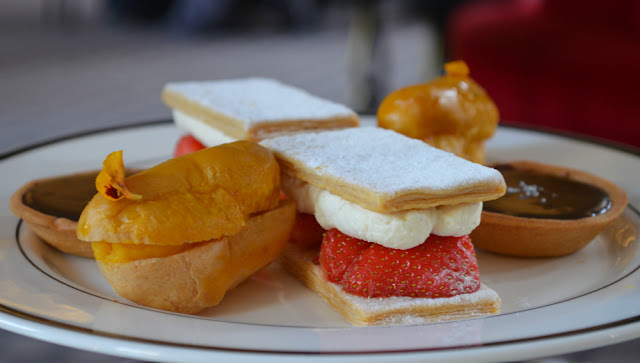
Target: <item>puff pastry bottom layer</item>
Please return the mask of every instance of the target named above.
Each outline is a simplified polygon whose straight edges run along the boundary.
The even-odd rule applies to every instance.
[[[338,285],[327,281],[319,265],[315,264],[313,260],[318,253],[317,249],[303,249],[289,242],[280,258],[280,262],[285,269],[304,284],[319,293],[331,306],[338,311],[352,324],[362,326],[393,325],[410,325],[478,317],[499,313],[501,301],[497,293],[482,283],[480,290],[473,293],[460,295],[454,297],[433,299],[429,298],[394,297],[386,298],[365,298],[347,293]]]

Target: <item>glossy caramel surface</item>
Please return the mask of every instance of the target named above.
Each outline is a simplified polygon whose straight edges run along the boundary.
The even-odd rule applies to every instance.
[[[203,243],[188,243],[180,245],[143,245],[101,242],[93,242],[91,243],[94,254],[96,260],[111,264],[118,263],[127,263],[132,261],[153,258],[158,258],[170,256],[190,249],[200,245]]]
[[[78,238],[85,241],[133,244],[172,245],[205,241],[236,233],[243,228],[249,215],[258,212],[272,209],[280,201],[280,174],[278,165],[270,151],[256,144],[244,140],[206,149],[171,159],[126,179],[126,184],[132,193],[141,195],[141,199],[135,200],[129,199],[109,200],[98,194],[92,198],[79,219],[77,232]]]
[[[446,74],[427,83],[414,85],[399,89],[388,95],[381,104],[377,112],[378,125],[383,128],[388,128],[410,137],[422,140],[435,147],[451,152],[459,156],[475,162],[484,163],[485,154],[483,142],[495,133],[499,118],[499,112],[493,101],[482,87],[469,77],[469,70],[464,62],[450,62],[445,65]]]
[[[611,208],[611,199],[606,192],[595,186],[559,176],[550,175],[528,170],[521,170],[505,165],[495,167],[503,174],[507,185],[507,191],[505,195],[498,199],[484,203],[484,210],[518,217],[554,219],[576,219],[596,216],[604,213]]]

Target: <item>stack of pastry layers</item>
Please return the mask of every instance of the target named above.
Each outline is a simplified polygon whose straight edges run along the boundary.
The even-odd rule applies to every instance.
[[[272,150],[280,164],[284,178],[296,178],[329,192],[369,210],[385,213],[465,203],[474,203],[497,198],[503,194],[505,189],[504,180],[498,171],[465,160],[389,130],[374,128],[354,128],[344,130],[302,134],[279,137],[262,141],[262,145]],[[318,249],[306,250],[290,244],[280,258],[286,269],[306,285],[315,290],[348,320],[357,325],[384,325],[429,322],[481,316],[498,313],[501,302],[496,292],[484,285],[477,292],[439,299],[402,297],[380,298],[366,298],[348,294],[338,285],[327,281],[320,266],[314,262]]]

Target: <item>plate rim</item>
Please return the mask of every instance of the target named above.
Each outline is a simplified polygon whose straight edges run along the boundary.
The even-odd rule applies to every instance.
[[[581,342],[585,336],[596,341],[587,349],[594,349],[604,346],[636,339],[635,335],[625,334],[625,329],[630,330],[640,326],[640,320],[623,325],[595,330],[586,329],[578,334],[559,335],[544,339],[518,341],[511,343],[507,346],[503,344],[467,346],[459,348],[436,348],[424,350],[391,351],[373,352],[347,352],[313,353],[274,351],[256,351],[228,348],[212,348],[192,347],[185,345],[178,347],[168,344],[161,344],[133,339],[124,339],[107,334],[92,334],[91,330],[86,328],[89,332],[70,330],[57,326],[50,326],[34,321],[29,320],[30,324],[47,328],[60,330],[65,333],[79,334],[83,337],[89,335],[89,339],[96,339],[102,342],[112,340],[118,341],[121,349],[117,351],[108,348],[101,344],[92,345],[91,351],[109,355],[139,359],[149,359],[150,352],[140,349],[152,347],[166,349],[173,353],[160,359],[155,355],[156,361],[201,361],[198,357],[208,359],[230,354],[234,355],[239,354],[253,361],[278,357],[299,359],[303,357],[318,361],[334,360],[338,358],[342,361],[358,359],[364,357],[366,362],[380,361],[385,362],[387,357],[418,356],[420,362],[427,361],[438,361],[443,357],[453,354],[464,354],[461,360],[474,362],[522,359],[521,355],[513,352],[518,348],[536,353],[529,354],[526,358],[533,358],[571,352],[580,350],[583,346],[566,349],[567,345],[574,341]],[[45,331],[35,331],[14,324],[2,329],[33,338],[76,349],[85,350],[90,350],[78,344],[69,343],[67,339],[60,340],[43,338]],[[474,356],[474,352],[489,352],[489,357]],[[189,358],[184,355],[185,351],[191,352],[198,356]],[[543,352],[536,349],[542,345],[546,348]],[[0,316],[5,315],[4,310],[0,308]],[[15,315],[9,316],[18,319],[25,319]],[[126,348],[137,348],[135,352]],[[609,340],[601,339],[604,335]],[[0,324],[5,322],[0,318]],[[469,361],[469,354],[473,355]]]
[[[168,118],[160,118],[134,122],[122,125],[115,125],[99,128],[94,128],[66,134],[39,141],[32,142],[9,150],[0,154],[0,162],[11,157],[36,149],[61,142],[92,135],[142,127],[154,126],[173,123],[172,119]],[[615,141],[570,131],[555,129],[541,126],[529,125],[511,121],[500,121],[498,128],[504,127],[529,131],[547,135],[552,135],[588,143],[632,154],[636,156],[640,156],[640,147],[636,147],[631,145],[620,143]],[[362,114],[361,118],[374,118],[374,115]]]

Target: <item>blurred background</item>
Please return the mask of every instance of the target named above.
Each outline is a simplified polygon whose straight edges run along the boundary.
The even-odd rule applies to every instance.
[[[301,87],[316,95],[349,105],[359,112],[374,114],[383,97],[397,88],[429,80],[441,74],[443,61],[463,58],[469,65],[472,77],[482,85],[494,99],[504,121],[576,133],[640,148],[640,0],[399,0],[395,1],[281,0],[26,0],[0,2],[0,153],[72,133],[171,117],[159,97],[165,82],[258,76],[274,78]],[[54,361],[126,361],[121,359],[56,346],[0,331],[0,360],[9,362]],[[634,361],[640,350],[640,340],[604,348],[540,360],[549,362],[580,361]]]
[[[441,73],[443,60],[464,59],[470,66],[471,74],[494,98],[503,120],[580,133],[640,147],[640,107],[636,99],[640,96],[640,2],[635,0],[481,0],[399,0],[395,1],[273,0],[25,0],[0,3],[0,125],[0,153],[30,143],[76,131],[166,117],[170,114],[160,101],[160,91],[165,82],[256,76],[272,77],[298,86],[320,96],[347,104],[362,113],[373,113],[386,94],[400,87],[429,80]],[[24,123],[43,124],[43,128],[24,127]]]

